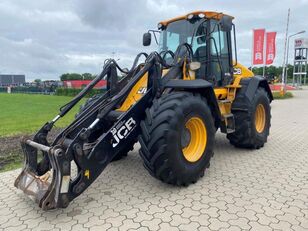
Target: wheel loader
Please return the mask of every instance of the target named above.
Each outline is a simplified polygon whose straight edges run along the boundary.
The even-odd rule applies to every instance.
[[[263,147],[269,134],[271,117],[270,106],[273,97],[266,79],[255,75],[247,68],[237,62],[235,27],[232,17],[221,12],[197,11],[170,20],[159,22],[157,30],[150,30],[143,35],[143,46],[150,46],[153,35],[158,45],[157,50],[149,54],[143,53],[138,54],[130,70],[121,68],[113,58],[106,60],[102,72],[74,98],[60,109],[56,117],[42,126],[32,139],[23,138],[21,143],[25,158],[24,166],[14,185],[28,195],[44,210],[67,207],[71,201],[85,191],[95,180],[110,162],[120,159],[127,155],[137,141],[141,144],[140,153],[144,166],[152,176],[166,183],[181,186],[186,186],[197,181],[210,165],[210,160],[213,156],[215,133],[219,129],[235,147],[257,149]],[[67,114],[101,79],[107,79],[107,89],[105,93],[90,98],[81,108],[74,121],[61,132],[57,136],[51,143],[47,141],[48,134],[58,120]]]

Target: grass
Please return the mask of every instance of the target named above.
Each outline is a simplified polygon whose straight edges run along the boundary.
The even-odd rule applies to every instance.
[[[60,107],[66,103],[71,100],[71,97],[63,96],[38,95],[20,94],[12,94],[0,93],[0,137],[4,137],[23,134],[30,134],[36,132],[45,122],[49,121],[54,118],[57,114]],[[57,127],[64,127],[68,125],[73,119],[79,107],[77,106],[57,123],[56,124]],[[281,96],[279,92],[273,92],[274,99],[285,99],[294,97],[291,92],[287,92],[284,96]]]
[[[273,92],[272,92],[274,99],[284,99],[293,98],[293,94],[290,92],[286,92],[285,95],[282,96],[279,91],[275,91]]]
[[[12,162],[6,165],[1,169],[0,168],[0,173],[13,170],[20,168],[22,168],[23,164],[23,161],[15,161],[13,162]]]
[[[20,153],[14,154],[16,153],[11,153],[8,155],[4,156],[0,156],[0,173],[3,172],[13,170],[19,168],[21,168],[23,165],[23,155]]]
[[[36,132],[46,122],[51,120],[58,114],[60,106],[61,106],[68,102],[72,99],[71,97],[61,96],[40,95],[18,94],[12,94],[0,93],[0,137],[4,137],[17,135],[24,134],[30,134]],[[59,120],[56,124],[57,127],[64,127],[70,123],[73,120],[74,116],[78,110],[79,106],[75,106],[67,115]]]

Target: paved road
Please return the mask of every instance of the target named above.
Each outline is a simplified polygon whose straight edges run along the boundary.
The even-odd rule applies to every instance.
[[[205,176],[197,183],[187,188],[172,187],[162,183],[151,177],[142,166],[142,162],[136,151],[132,152],[125,160],[110,164],[94,184],[82,195],[72,202],[67,209],[43,212],[29,199],[13,187],[13,182],[18,173],[18,170],[0,174],[0,230],[94,230],[199,230],[308,230],[308,89],[295,93],[295,99],[280,101],[275,101],[272,105],[272,128],[268,143],[263,149],[253,151],[236,149],[229,145],[225,137],[217,133],[216,150],[210,168]]]

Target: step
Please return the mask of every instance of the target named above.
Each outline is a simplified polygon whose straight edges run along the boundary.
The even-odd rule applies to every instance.
[[[226,129],[226,131],[225,131],[227,134],[235,132],[235,123],[234,116],[231,112],[230,114],[225,114],[223,115],[225,123]]]
[[[218,103],[224,104],[227,103],[231,103],[231,100],[227,99],[223,99],[225,100],[218,100]]]

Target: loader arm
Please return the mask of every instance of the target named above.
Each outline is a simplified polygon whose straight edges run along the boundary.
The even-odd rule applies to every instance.
[[[117,65],[113,62],[106,65],[100,76],[96,78],[78,95],[70,102],[62,108],[58,116],[50,122],[45,124],[35,136],[33,140],[27,139],[22,139],[22,145],[25,158],[25,164],[20,175],[16,179],[15,186],[25,192],[45,210],[67,207],[70,202],[84,191],[100,174],[114,157],[123,150],[129,141],[136,138],[140,132],[140,123],[144,118],[144,108],[149,107],[154,98],[160,95],[163,89],[160,82],[161,74],[161,67],[165,64],[158,53],[154,52],[146,59],[145,64],[134,68],[128,74],[129,80],[125,86],[117,91],[110,90],[100,97],[89,107],[83,112],[62,132],[58,135],[50,146],[46,138],[53,125],[59,118],[63,116],[83,97],[88,93],[105,74],[109,78],[113,78],[116,72]],[[148,74],[147,91],[139,100],[126,111],[121,113],[115,122],[108,121],[108,115],[116,109],[125,99],[133,87],[145,74]],[[177,78],[179,71],[173,71],[173,69],[180,69],[181,65],[175,65],[170,68],[168,79]],[[71,164],[73,161],[77,167],[77,173],[74,179],[71,175]],[[38,163],[38,151],[43,154],[43,160]],[[52,179],[46,180],[50,174]]]

